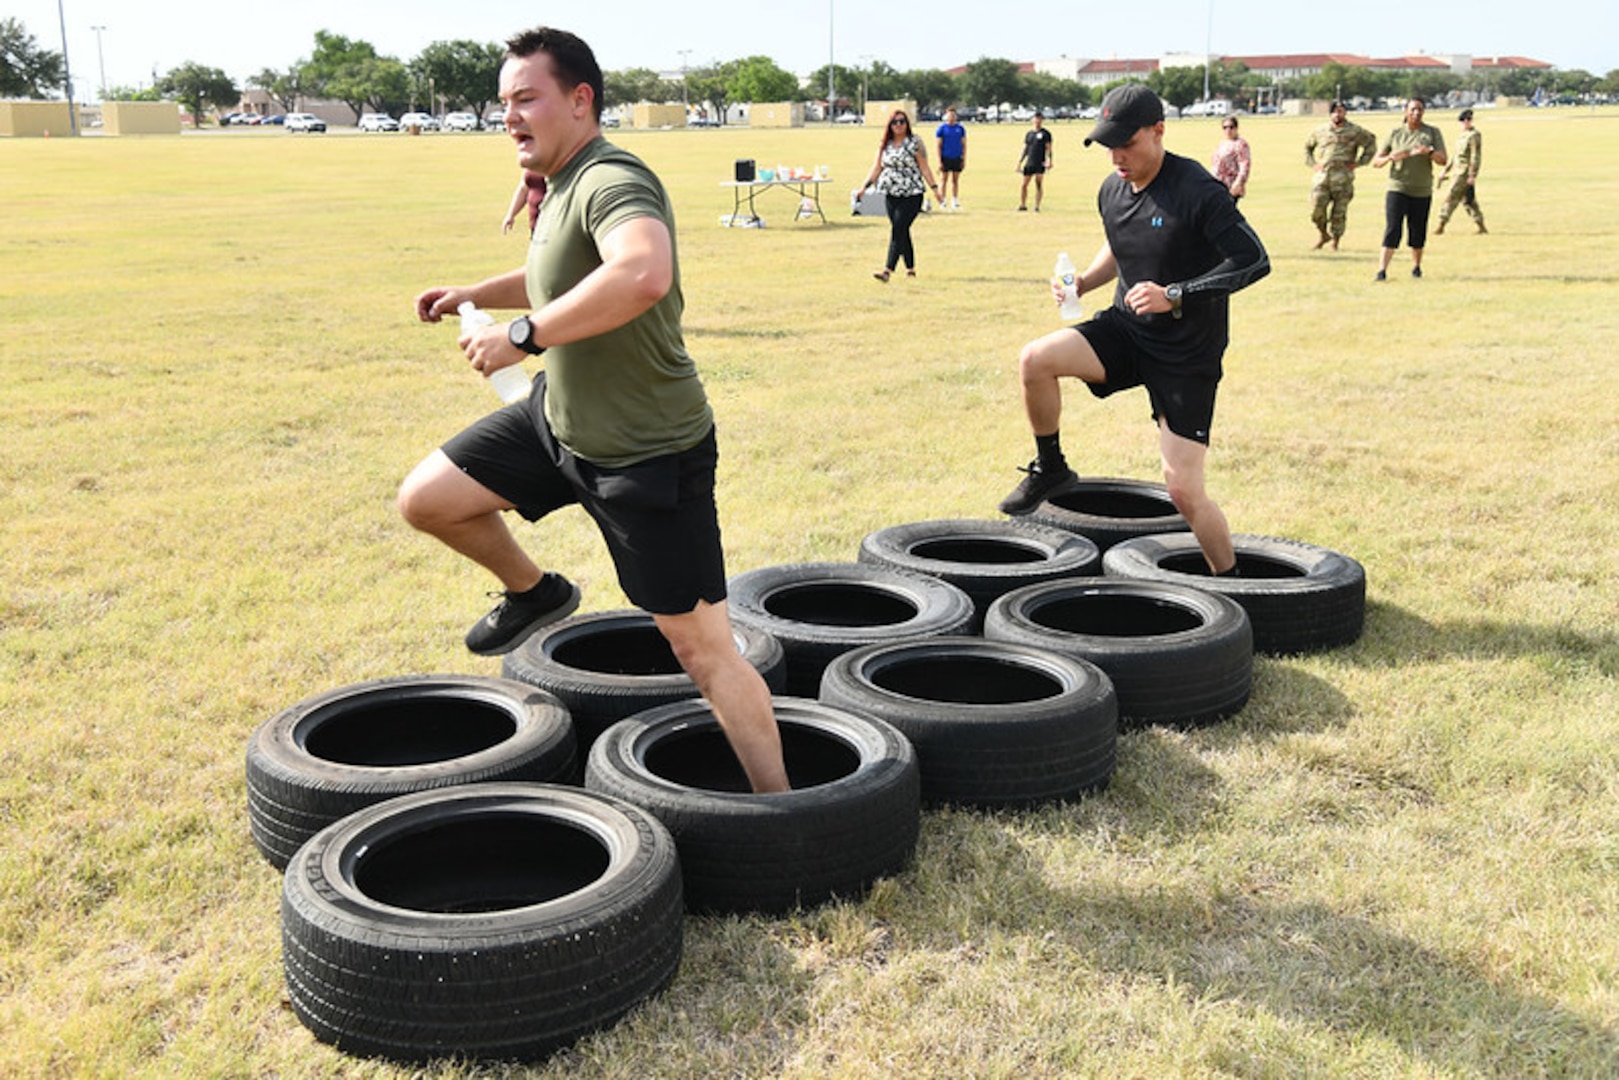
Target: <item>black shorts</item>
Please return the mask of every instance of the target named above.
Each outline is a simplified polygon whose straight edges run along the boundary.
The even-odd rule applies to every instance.
[[[1428,220],[1431,212],[1432,196],[1411,196],[1398,192],[1388,191],[1385,198],[1386,228],[1382,244],[1384,248],[1397,249],[1400,245],[1403,224],[1408,235],[1409,246],[1414,249],[1421,249],[1425,247]]]
[[[692,611],[701,600],[717,604],[726,598],[726,579],[715,498],[717,444],[713,429],[694,447],[619,468],[601,467],[570,453],[555,438],[543,414],[545,375],[541,372],[528,399],[491,413],[447,441],[441,449],[464,473],[509,502],[526,520],[535,521],[556,510],[577,502],[597,524],[612,557],[621,588],[632,604],[653,614],[676,615]]]
[[[964,157],[941,157],[940,162],[940,169],[941,173],[960,173],[964,171]]]
[[[1172,433],[1208,446],[1217,390],[1221,377],[1220,361],[1190,370],[1166,367],[1142,349],[1123,323],[1124,316],[1110,306],[1075,328],[1084,336],[1101,362],[1106,374],[1106,383],[1088,385],[1092,394],[1099,398],[1142,385],[1148,392],[1155,423],[1161,416]]]
[[[1043,175],[1047,168],[1042,160],[1041,162],[1029,163],[1023,166],[1021,171],[1024,176],[1030,176]]]

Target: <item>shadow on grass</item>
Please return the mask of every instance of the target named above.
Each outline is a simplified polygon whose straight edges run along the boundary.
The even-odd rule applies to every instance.
[[[1081,873],[1066,876],[1046,844],[1052,832],[1088,832],[1109,815],[1099,803],[1080,806],[1031,816],[946,812],[926,820],[926,868],[917,868],[900,921],[916,944],[942,952],[960,947],[959,934],[979,949],[994,941],[999,954],[1041,956],[1034,977],[1077,988],[1106,973],[1116,985],[1151,984],[1182,1003],[1188,1014],[1227,1018],[1209,1028],[1202,1060],[1231,1068],[1236,1076],[1308,1074],[1352,1047],[1361,1066],[1392,1068],[1404,1057],[1424,1063],[1440,1074],[1512,1076],[1619,1076],[1619,1033],[1600,1019],[1519,987],[1454,953],[1424,945],[1375,922],[1316,902],[1273,901],[1248,886],[1225,887],[1216,879],[1172,876],[1139,887]],[[1193,786],[1200,794],[1174,808],[1130,807],[1124,827],[1139,833],[1151,832],[1177,813],[1196,813],[1195,804],[1219,796],[1216,778],[1171,756],[1183,771],[1169,783]]]
[[[1584,632],[1563,627],[1521,624],[1489,619],[1474,619],[1434,622],[1392,604],[1367,602],[1366,630],[1360,641],[1342,652],[1348,662],[1366,667],[1381,668],[1430,663],[1446,659],[1558,658],[1592,666],[1606,677],[1619,676],[1619,636],[1612,632]]]

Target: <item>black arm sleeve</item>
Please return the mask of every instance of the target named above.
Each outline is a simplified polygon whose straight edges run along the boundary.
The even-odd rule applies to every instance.
[[[1215,238],[1215,244],[1224,259],[1206,273],[1181,284],[1185,296],[1210,296],[1229,295],[1265,277],[1271,271],[1268,255],[1257,235],[1246,221],[1242,220],[1232,225]]]

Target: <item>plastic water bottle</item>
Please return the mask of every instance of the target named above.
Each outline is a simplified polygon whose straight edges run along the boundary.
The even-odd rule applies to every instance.
[[[1065,322],[1072,322],[1081,318],[1083,311],[1077,290],[1078,269],[1067,252],[1061,252],[1057,257],[1052,280],[1063,288],[1063,297],[1060,308],[1060,317]]]
[[[512,404],[524,398],[531,390],[531,381],[519,363],[484,374],[485,380],[506,404]],[[462,334],[469,334],[484,326],[492,325],[495,320],[490,314],[478,308],[469,300],[460,304],[457,309],[461,319]]]

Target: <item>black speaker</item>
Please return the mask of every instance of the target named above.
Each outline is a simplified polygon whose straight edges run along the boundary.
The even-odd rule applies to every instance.
[[[740,183],[754,181],[756,176],[755,160],[751,159],[736,159],[735,164],[735,180]]]

